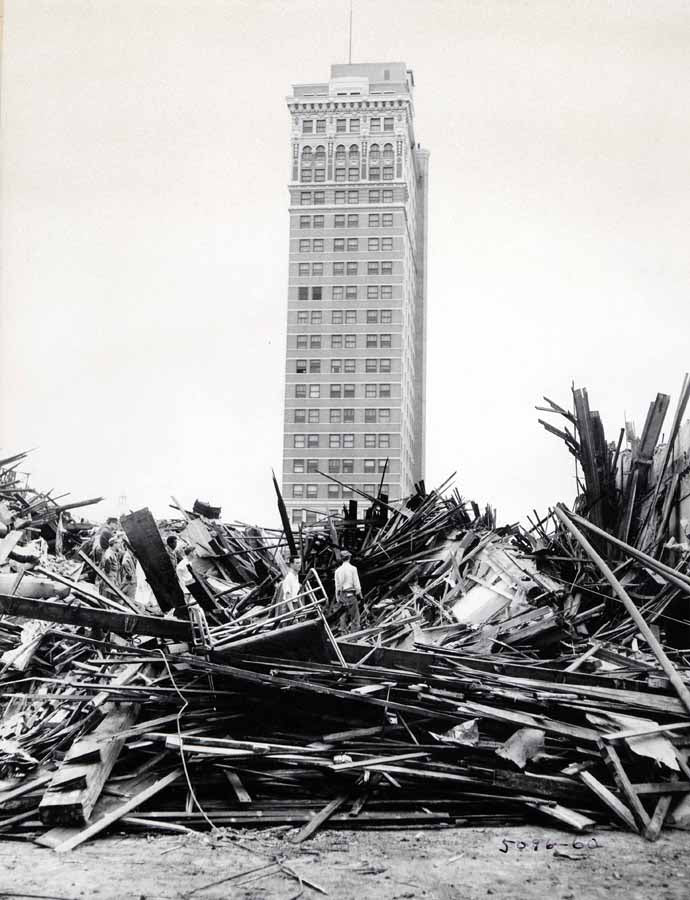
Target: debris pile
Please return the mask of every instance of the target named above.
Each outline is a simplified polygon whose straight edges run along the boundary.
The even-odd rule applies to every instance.
[[[379,494],[361,518],[355,501],[321,526],[293,533],[221,521],[221,510],[200,500],[188,511],[174,500],[177,517],[157,522],[146,508],[100,525],[73,519],[70,510],[96,500],[65,506],[24,484],[17,472],[25,453],[0,462],[0,834],[28,838],[65,852],[111,827],[183,833],[215,827],[286,826],[299,843],[321,827],[413,828],[550,822],[580,833],[613,824],[656,840],[662,828],[690,825],[690,707],[687,609],[690,548],[680,510],[690,462],[679,438],[690,388],[686,378],[667,441],[659,440],[669,398],[657,396],[639,440],[628,425],[628,446],[607,443],[600,417],[590,410],[586,391],[574,391],[573,413],[548,400],[548,411],[567,420],[562,430],[546,421],[578,461],[580,493],[572,511],[560,504],[527,524],[497,526],[493,510],[468,503],[447,484],[428,492],[422,483],[405,503],[392,506]],[[362,583],[354,629],[334,590],[334,569],[350,553]]]

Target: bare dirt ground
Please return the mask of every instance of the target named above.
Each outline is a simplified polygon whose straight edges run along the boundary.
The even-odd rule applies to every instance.
[[[580,898],[640,900],[685,900],[690,894],[689,834],[679,831],[665,831],[656,845],[617,830],[596,832],[596,845],[584,835],[583,846],[566,833],[538,828],[474,829],[450,828],[442,830],[406,831],[322,831],[300,846],[290,843],[290,830],[222,832],[215,836],[126,836],[115,833],[62,856],[28,842],[6,841],[0,842],[0,897],[117,900],[287,900],[300,894],[300,881],[278,868],[256,869],[278,861],[302,878],[303,899],[323,897],[307,880],[336,900],[353,898],[449,900],[575,900]]]

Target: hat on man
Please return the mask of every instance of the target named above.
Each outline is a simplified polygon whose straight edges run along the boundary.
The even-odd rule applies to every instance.
[[[346,561],[347,560],[351,559],[352,554],[350,552],[346,550],[342,550],[340,555],[342,559]]]

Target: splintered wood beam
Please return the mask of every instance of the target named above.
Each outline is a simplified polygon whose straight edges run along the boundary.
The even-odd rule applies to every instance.
[[[658,839],[665,820],[673,800],[673,794],[667,794],[660,797],[657,802],[653,815],[649,824],[643,833],[646,840],[653,842]]]
[[[342,806],[347,802],[351,795],[351,791],[347,791],[338,795],[331,801],[301,829],[294,839],[293,843],[300,843],[308,838]]]
[[[184,596],[175,570],[161,538],[157,525],[149,509],[145,508],[121,517],[121,523],[134,553],[141,565],[148,582],[162,611],[167,612],[174,608],[184,606]]]
[[[580,779],[600,800],[619,819],[631,830],[639,833],[639,829],[635,820],[631,812],[613,792],[599,781],[590,773],[590,772],[584,771],[579,774]]]
[[[634,818],[643,831],[650,825],[650,818],[634,789],[624,769],[621,761],[615,749],[604,742],[601,742],[601,749],[604,755],[604,759],[613,775],[620,790],[627,799]]]

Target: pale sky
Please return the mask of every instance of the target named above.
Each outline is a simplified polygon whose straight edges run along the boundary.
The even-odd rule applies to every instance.
[[[82,497],[105,494],[99,514],[147,505],[165,515],[170,493],[189,505],[199,496],[223,506],[224,517],[274,524],[275,506],[270,471],[280,472],[287,284],[289,122],[284,100],[294,82],[326,80],[331,63],[347,61],[348,0],[215,0],[6,0],[2,79],[2,280],[0,348],[0,446],[7,454],[38,446],[29,464],[35,486]],[[563,445],[540,430],[534,408],[544,394],[568,405],[571,381],[589,388],[591,405],[601,411],[610,441],[628,415],[641,429],[648,404],[659,390],[676,396],[690,360],[690,216],[688,67],[690,8],[685,1],[447,0],[354,0],[353,61],[404,61],[415,71],[417,140],[431,152],[429,220],[427,485],[434,486],[455,470],[461,494],[496,506],[503,523],[573,496],[573,464]]]

